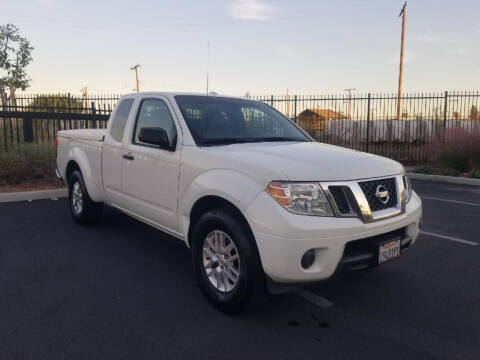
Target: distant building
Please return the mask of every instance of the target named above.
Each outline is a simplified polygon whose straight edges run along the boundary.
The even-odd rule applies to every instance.
[[[348,118],[343,114],[339,113],[329,109],[306,109],[298,115],[298,123],[300,127],[301,127],[312,135],[316,132],[322,131],[326,128],[328,120],[344,119]]]

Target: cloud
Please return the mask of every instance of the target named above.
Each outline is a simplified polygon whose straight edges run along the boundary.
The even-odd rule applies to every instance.
[[[55,0],[37,0],[37,3],[43,6],[47,7],[52,8],[56,6]]]
[[[269,45],[271,49],[280,55],[287,58],[294,59],[298,59],[303,58],[303,55],[298,51],[292,47],[288,44],[282,43],[274,43]]]
[[[425,33],[415,35],[412,37],[412,41],[416,42],[427,43],[440,43],[451,42],[451,40],[434,34],[432,30],[428,29],[424,32]]]
[[[468,48],[462,47],[459,47],[455,48],[445,49],[444,51],[451,54],[462,55],[468,54],[467,53],[471,50]]]
[[[410,63],[414,61],[415,59],[413,52],[409,50],[406,50],[404,54],[404,64]],[[400,53],[398,52],[393,58],[387,61],[388,64],[398,64],[400,60]]]
[[[265,4],[260,0],[234,0],[230,7],[230,14],[234,19],[256,21],[269,21],[273,19],[273,17],[277,10],[273,7],[269,5]]]

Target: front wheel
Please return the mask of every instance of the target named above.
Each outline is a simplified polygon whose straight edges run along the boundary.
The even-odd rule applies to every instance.
[[[91,224],[99,220],[101,216],[103,207],[103,203],[94,202],[90,197],[87,191],[81,172],[77,170],[72,173],[69,179],[69,203],[72,216],[76,222],[83,225],[86,224]]]
[[[203,215],[195,226],[192,244],[192,255],[195,274],[202,290],[210,302],[222,311],[228,313],[236,313],[248,306],[260,304],[266,297],[265,276],[254,240],[249,232],[245,229],[246,225],[237,220],[237,216],[226,208],[209,211]]]

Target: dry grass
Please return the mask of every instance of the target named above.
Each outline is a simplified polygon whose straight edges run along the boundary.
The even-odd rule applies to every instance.
[[[9,150],[8,152],[0,151],[0,185],[14,185],[34,180],[40,179],[51,178],[54,172],[56,161],[55,147],[53,142],[45,144],[25,144],[17,145]]]

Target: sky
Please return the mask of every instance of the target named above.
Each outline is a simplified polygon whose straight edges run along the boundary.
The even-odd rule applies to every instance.
[[[209,72],[210,90],[222,94],[241,96],[248,92],[253,95],[264,95],[299,94],[343,93],[345,88],[356,88],[356,93],[377,92],[395,92],[398,85],[398,65],[400,49],[401,18],[397,17],[404,2],[399,0],[187,0],[164,1],[81,0],[0,0],[0,24],[15,23],[34,46],[33,61],[27,70],[32,80],[28,93],[78,93],[86,85],[90,94],[129,93],[135,88],[135,75],[129,68],[139,62],[140,90],[206,92],[207,67]],[[406,60],[404,71],[404,91],[409,92],[457,90],[479,90],[480,83],[480,0],[410,0],[407,7]],[[207,50],[210,42],[210,57]]]

